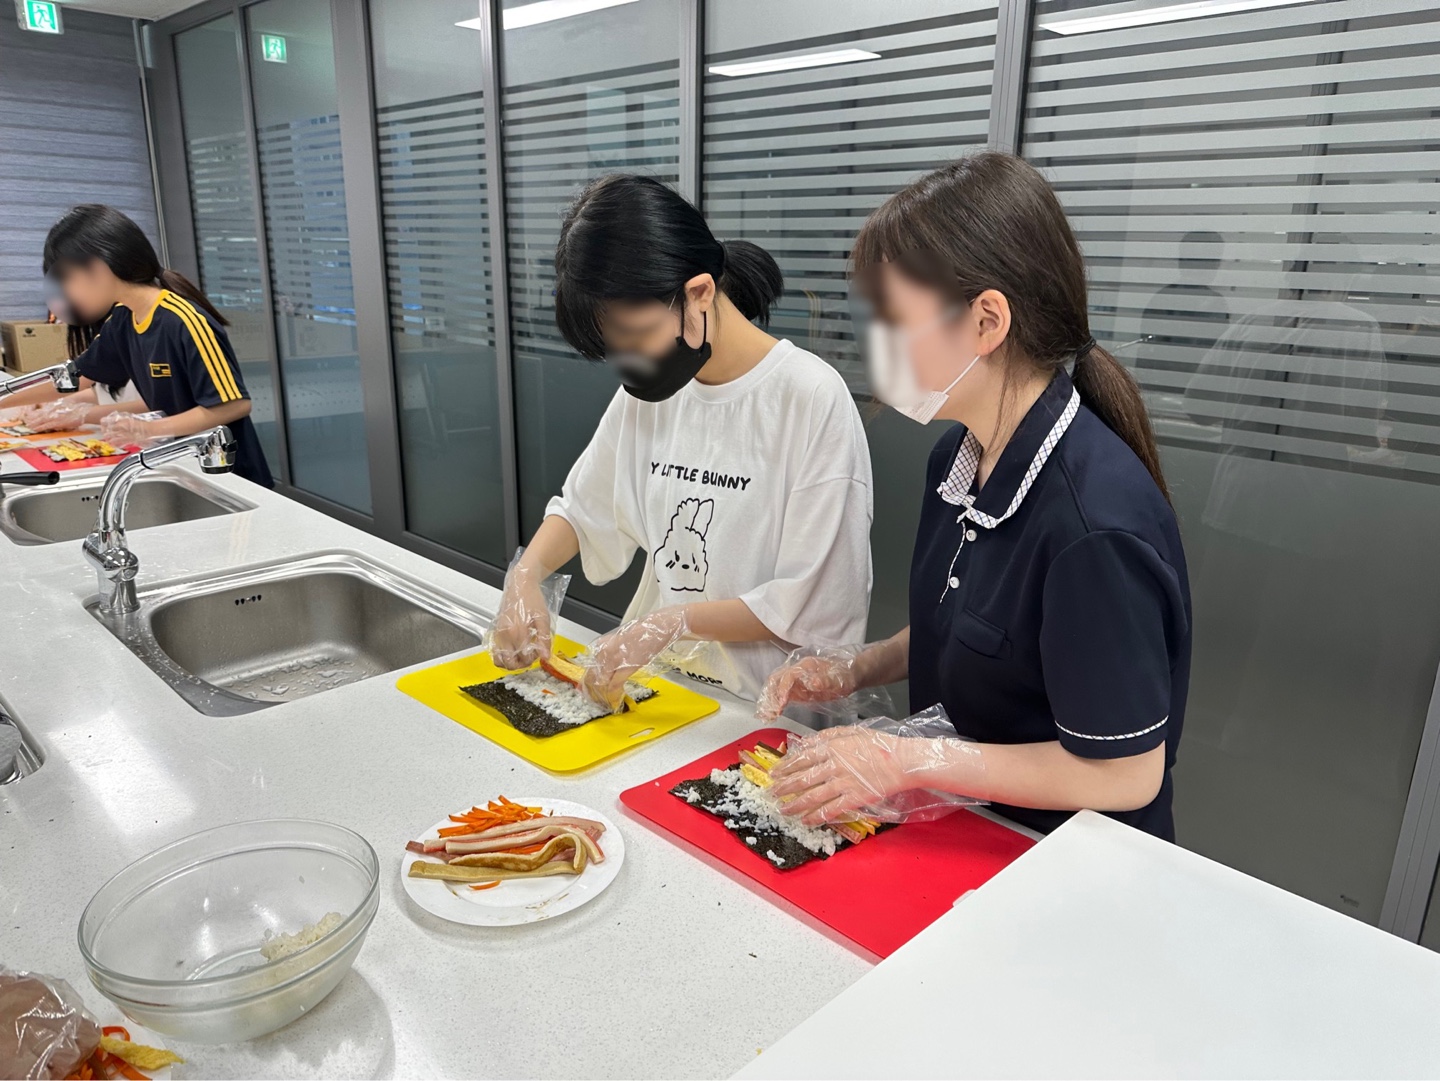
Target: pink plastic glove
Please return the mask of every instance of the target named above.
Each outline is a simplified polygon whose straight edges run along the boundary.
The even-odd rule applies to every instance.
[[[118,410],[105,414],[100,421],[100,438],[115,447],[137,446],[143,449],[153,445],[163,437],[155,431],[155,422],[143,419],[128,411]]]
[[[543,578],[539,573],[516,562],[507,570],[500,606],[490,631],[489,646],[492,660],[500,669],[521,670],[552,654],[553,634],[550,614],[542,586]]]
[[[93,403],[74,403],[61,399],[29,407],[23,415],[23,423],[38,432],[73,431],[86,423],[86,417]]]
[[[586,668],[583,686],[590,698],[614,712],[624,699],[626,682],[643,669],[653,672],[658,659],[690,634],[685,605],[661,609],[627,623],[597,639],[589,653],[576,659]]]
[[[862,646],[814,648],[804,647],[793,651],[782,666],[770,675],[757,701],[755,716],[763,720],[775,720],[790,704],[836,701],[855,693],[859,686],[855,660],[868,647]]]
[[[839,726],[802,737],[793,736],[789,738],[786,756],[770,771],[774,781],[771,792],[782,801],[782,813],[800,817],[803,824],[814,825],[853,820],[859,811],[882,804],[892,796],[912,786],[902,757],[911,741],[892,734],[855,726]]]

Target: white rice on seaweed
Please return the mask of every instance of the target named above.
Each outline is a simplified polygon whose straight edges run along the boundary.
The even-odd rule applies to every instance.
[[[569,726],[577,726],[608,715],[606,708],[590,699],[582,690],[540,668],[535,668],[502,677],[498,682],[528,702],[542,709],[560,723]],[[626,685],[627,694],[637,703],[653,696],[655,691],[632,681]]]
[[[728,770],[714,769],[710,775],[710,782],[728,789],[727,798],[708,809],[717,814],[743,814],[754,817],[759,828],[780,833],[792,838],[812,853],[834,855],[844,838],[828,828],[807,826],[796,818],[782,814],[777,800],[768,790],[761,788],[745,778],[737,767]],[[772,853],[767,853],[770,859],[778,864],[784,863]],[[733,829],[731,822],[727,821],[726,826]]]

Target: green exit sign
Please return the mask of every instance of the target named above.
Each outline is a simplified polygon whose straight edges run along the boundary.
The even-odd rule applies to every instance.
[[[276,63],[287,63],[287,48],[286,39],[282,36],[274,34],[261,34],[261,54],[263,60]]]
[[[56,3],[45,0],[21,0],[20,7],[21,25],[25,30],[59,35],[63,30],[60,12]]]

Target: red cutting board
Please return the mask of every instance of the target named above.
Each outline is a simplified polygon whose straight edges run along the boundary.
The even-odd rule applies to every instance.
[[[20,459],[40,471],[64,471],[99,466],[108,466],[117,464],[138,447],[125,447],[126,454],[76,460],[67,462],[54,462],[37,449],[22,449],[12,452]]]
[[[1036,843],[1012,829],[964,810],[931,822],[909,823],[843,848],[828,860],[815,860],[789,871],[781,871],[749,849],[713,815],[693,807],[668,791],[680,781],[709,775],[710,770],[735,765],[740,748],[753,748],[758,741],[777,747],[791,735],[779,727],[758,730],[660,778],[621,792],[620,800],[625,807],[717,859],[817,919],[841,935],[882,958],[889,955],[952,907],[956,900],[989,879]]]

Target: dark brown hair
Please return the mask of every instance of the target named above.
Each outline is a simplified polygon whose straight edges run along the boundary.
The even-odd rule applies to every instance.
[[[894,262],[905,275],[969,306],[985,290],[994,289],[1008,298],[1012,321],[1005,345],[1005,359],[1051,373],[1076,359],[1073,379],[1084,403],[1135,452],[1167,499],[1169,495],[1150,422],[1139,388],[1128,371],[1108,352],[1094,345],[1089,331],[1085,264],[1059,199],[1041,173],[1015,155],[988,150],[964,157],[926,175],[892,196],[868,218],[857,237],[852,254],[855,273],[865,278],[886,261]]]
[[[117,209],[101,204],[81,204],[68,212],[49,230],[43,250],[42,271],[47,277],[71,266],[84,266],[94,259],[101,259],[120,280],[132,283],[159,286],[179,295],[202,309],[222,328],[229,323],[204,293],[179,272],[162,266],[149,239],[134,221]],[[78,342],[72,336],[72,348]]]

